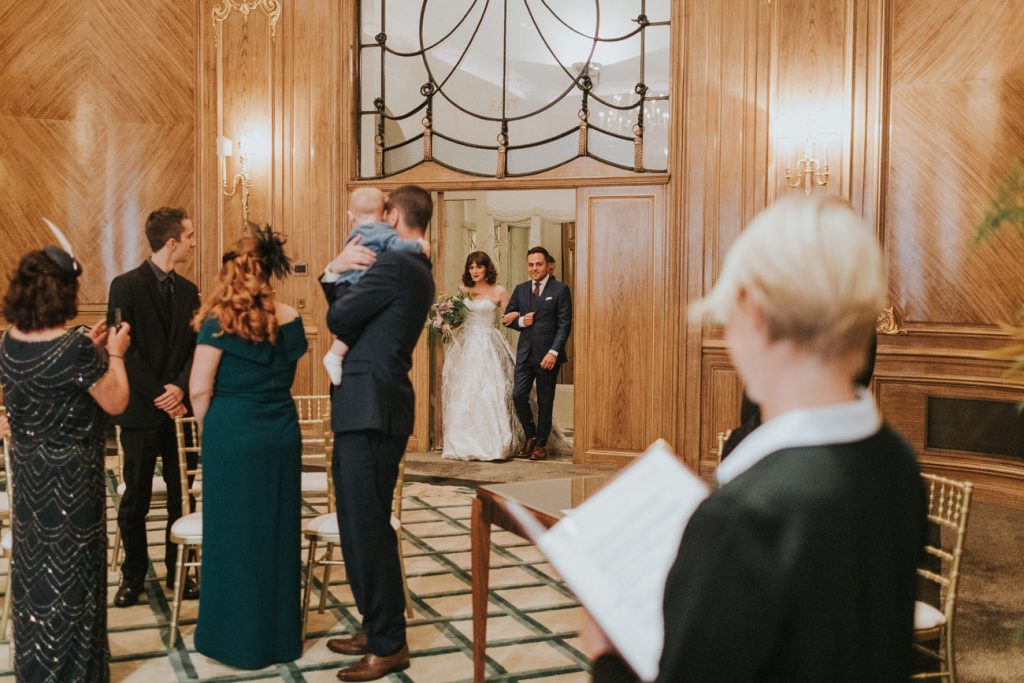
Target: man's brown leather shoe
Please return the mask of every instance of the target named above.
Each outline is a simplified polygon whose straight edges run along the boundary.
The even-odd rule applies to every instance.
[[[531,454],[530,459],[536,461],[545,460],[547,456],[546,447],[544,446],[538,446],[534,448]]]
[[[341,681],[369,681],[381,678],[389,674],[407,669],[410,664],[410,656],[408,646],[403,646],[398,652],[389,656],[380,656],[368,653],[352,666],[338,671],[337,676]]]
[[[327,642],[328,649],[336,653],[353,656],[366,654],[367,637],[364,630],[360,629],[355,635],[348,637],[344,637],[329,639]]]
[[[514,454],[514,458],[530,458],[535,448],[536,442],[536,437],[532,437],[527,439],[520,450]]]

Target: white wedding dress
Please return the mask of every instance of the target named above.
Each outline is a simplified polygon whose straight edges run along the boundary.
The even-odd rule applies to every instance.
[[[523,433],[514,412],[512,393],[515,362],[513,351],[496,325],[497,306],[489,298],[465,300],[470,314],[457,331],[455,339],[447,351],[442,375],[443,437],[443,459],[495,461],[509,458],[522,443]]]

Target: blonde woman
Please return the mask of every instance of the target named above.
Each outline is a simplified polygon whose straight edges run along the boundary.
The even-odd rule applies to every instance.
[[[189,385],[193,409],[202,424],[203,480],[203,556],[199,613],[195,637],[196,650],[233,667],[253,669],[298,658],[301,653],[299,591],[301,435],[290,391],[297,362],[307,348],[302,322],[295,310],[277,301],[270,281],[290,273],[290,263],[283,251],[284,240],[269,228],[252,227],[253,236],[240,239],[233,250],[225,254],[215,290],[196,316],[197,346]]]
[[[665,637],[658,681],[703,680],[772,680],[906,681],[909,677],[917,567],[925,538],[925,494],[914,454],[902,438],[882,422],[871,395],[855,385],[887,291],[882,258],[874,236],[847,205],[833,199],[790,196],[755,217],[730,250],[719,281],[707,298],[691,307],[692,320],[723,323],[730,355],[751,399],[761,407],[764,422],[742,442],[716,472],[719,489],[700,505],[685,529],[664,594]],[[595,682],[636,680],[592,621],[583,631],[584,646],[595,659]]]

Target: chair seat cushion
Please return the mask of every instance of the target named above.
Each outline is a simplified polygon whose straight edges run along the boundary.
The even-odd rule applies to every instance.
[[[152,488],[153,494],[158,494],[167,495],[167,485],[162,477],[153,477]],[[117,489],[118,494],[123,497],[126,490],[126,484],[122,482],[118,484]]]
[[[339,536],[339,528],[336,514],[332,512],[320,515],[307,521],[305,525],[305,532],[312,533],[323,536]]]
[[[303,472],[301,475],[301,491],[305,493],[326,493],[328,489],[326,472]]]
[[[175,521],[171,529],[171,534],[184,537],[202,537],[202,512],[195,512],[184,516]]]
[[[916,601],[914,615],[914,628],[919,631],[932,629],[945,623],[945,617],[943,613],[931,605],[920,601]]]
[[[336,513],[326,513],[310,519],[304,524],[304,531],[308,533],[313,533],[324,536],[335,536],[339,535],[339,529]],[[401,522],[396,516],[392,515],[390,521],[392,528],[399,532],[401,528]]]

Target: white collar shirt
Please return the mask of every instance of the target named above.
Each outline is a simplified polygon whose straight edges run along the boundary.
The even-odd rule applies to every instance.
[[[543,279],[539,281],[540,287],[538,297],[542,295],[550,278],[550,275],[546,275]],[[531,278],[531,294],[534,288],[538,281],[532,280]]]
[[[747,471],[770,454],[786,448],[806,447],[857,442],[869,438],[878,432],[883,424],[872,395],[860,388],[856,400],[816,408],[798,409],[787,412],[764,423],[748,435],[718,467],[715,476],[720,485],[727,484]]]

